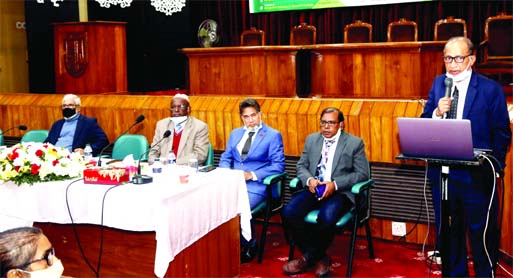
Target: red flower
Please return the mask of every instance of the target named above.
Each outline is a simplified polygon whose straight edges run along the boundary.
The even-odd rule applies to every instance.
[[[16,172],[19,172],[20,166],[15,166],[14,169]]]
[[[54,160],[53,162],[52,160],[52,165],[55,166],[60,162],[58,160]]]
[[[39,168],[40,170],[41,166],[36,164],[32,164],[31,167],[31,173],[35,175],[37,175],[39,172]]]
[[[35,153],[36,156],[41,157],[43,156],[44,152],[42,150],[38,149]]]
[[[18,148],[14,148],[16,149],[13,149],[12,153],[8,155],[8,159],[12,161],[14,161],[17,157],[18,159],[19,155],[17,151],[18,151]]]

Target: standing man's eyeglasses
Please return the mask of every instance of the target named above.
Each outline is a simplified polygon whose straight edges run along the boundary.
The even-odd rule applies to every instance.
[[[454,56],[456,57],[448,56],[444,56],[442,57],[444,62],[447,63],[452,63],[454,60],[457,63],[463,63],[465,59],[466,58],[472,55],[473,54],[468,54],[470,55],[462,56]]]

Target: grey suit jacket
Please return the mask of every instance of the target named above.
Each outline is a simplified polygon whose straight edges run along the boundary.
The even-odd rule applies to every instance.
[[[354,196],[351,192],[352,184],[369,179],[369,163],[365,153],[365,147],[362,139],[342,131],[337,144],[333,161],[331,177],[336,183],[338,188],[336,193],[347,195],[350,200],[354,202]],[[324,142],[324,139],[320,132],[311,134],[307,137],[302,154],[297,164],[297,175],[305,186],[308,179],[315,176],[318,164],[321,158],[321,153]]]
[[[176,156],[177,158],[177,164],[187,164],[190,158],[196,158],[201,165],[207,158],[209,143],[209,133],[207,124],[193,117],[189,116],[183,129],[181,138]],[[169,117],[157,122],[154,136],[152,146],[161,139],[166,130],[170,130],[171,134],[169,137],[161,141],[158,145],[153,147],[149,154],[149,162],[152,163],[155,158],[166,157],[172,148],[174,133],[174,124]]]

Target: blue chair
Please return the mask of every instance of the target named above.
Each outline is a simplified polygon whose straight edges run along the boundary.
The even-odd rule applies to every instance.
[[[3,131],[4,130],[0,129],[0,146],[4,146],[4,140]]]
[[[22,143],[27,142],[38,142],[42,143],[48,136],[49,131],[47,130],[30,130],[24,134],[21,139],[21,141]]]
[[[118,138],[114,144],[113,150],[111,155],[112,159],[120,160],[124,159],[127,155],[132,154],[135,160],[138,160],[143,154],[142,160],[148,160],[148,155],[147,151],[149,147],[148,141],[145,136],[136,134],[125,134]]]
[[[371,209],[371,189],[374,185],[374,181],[369,178],[368,180],[357,183],[352,186],[352,193],[355,194],[355,206],[348,212],[342,216],[336,224],[336,227],[340,229],[352,228],[352,232],[350,244],[347,270],[346,277],[351,277],[353,259],[354,255],[354,251],[358,228],[364,225],[365,227],[367,242],[368,243],[369,257],[374,260],[374,252],[369,221]],[[317,223],[317,217],[320,210],[313,210],[306,215],[304,219],[308,223],[314,225]],[[297,177],[290,181],[290,189],[302,187],[301,181]],[[289,239],[290,248],[289,251],[289,261],[293,259],[295,245],[292,239]]]
[[[268,227],[270,223],[269,219],[273,215],[279,212],[283,208],[284,204],[284,198],[285,180],[288,175],[285,171],[283,173],[272,175],[265,178],[263,182],[266,186],[266,196],[265,200],[256,206],[251,212],[254,218],[254,222],[258,222],[262,223],[262,230],[259,243],[258,250],[258,263],[262,262],[264,250],[266,239],[266,235]],[[277,189],[275,191],[277,194],[273,197],[273,189]],[[262,215],[262,217],[254,217],[257,215]]]

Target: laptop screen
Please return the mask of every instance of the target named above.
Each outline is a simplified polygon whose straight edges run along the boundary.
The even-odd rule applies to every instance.
[[[472,160],[475,158],[472,140],[471,127],[470,121],[466,119],[441,119],[419,118],[397,118],[399,138],[401,150],[404,156],[423,158],[435,158],[455,160]]]

